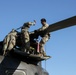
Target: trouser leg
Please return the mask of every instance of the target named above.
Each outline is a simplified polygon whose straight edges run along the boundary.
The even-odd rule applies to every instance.
[[[10,36],[10,40],[8,45],[8,49],[9,51],[12,50],[16,43],[16,39],[15,36]]]
[[[40,51],[45,57],[46,54],[44,50],[44,46],[46,42],[47,42],[49,38],[48,35],[46,35],[41,39],[40,44]]]
[[[9,37],[8,35],[7,38],[6,36],[3,42],[3,55],[6,55],[6,51],[8,47],[8,43],[10,38]]]
[[[22,33],[22,51],[29,51],[30,45],[29,33],[26,31]]]

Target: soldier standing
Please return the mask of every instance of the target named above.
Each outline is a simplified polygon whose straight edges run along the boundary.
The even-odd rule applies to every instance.
[[[6,52],[12,50],[15,45],[16,45],[16,41],[17,33],[13,28],[12,31],[4,38],[3,43],[3,55],[6,55]]]
[[[46,56],[46,53],[44,51],[44,47],[45,43],[49,40],[50,36],[50,33],[45,33],[41,35],[42,38],[40,42],[40,53],[44,56]],[[44,18],[42,18],[41,21],[42,27],[36,31],[42,31],[46,29],[46,27],[47,29],[49,25],[46,23],[46,19]]]
[[[21,34],[22,46],[22,51],[29,52],[30,48],[30,40],[29,31],[28,31],[31,25],[32,26],[36,24],[36,23],[35,19],[34,22],[28,22],[24,23],[21,29]]]

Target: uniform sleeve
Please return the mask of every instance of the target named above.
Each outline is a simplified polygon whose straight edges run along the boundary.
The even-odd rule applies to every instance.
[[[38,28],[38,31],[43,31],[43,27],[42,26],[39,30]]]
[[[24,23],[23,27],[30,25],[30,26],[33,25],[31,26],[35,25],[35,22],[27,22],[25,23]]]
[[[38,28],[38,31],[42,31],[46,29],[47,27],[48,29],[48,24],[44,25],[46,26],[42,26],[39,30]]]
[[[35,25],[35,22],[27,22],[28,25]]]

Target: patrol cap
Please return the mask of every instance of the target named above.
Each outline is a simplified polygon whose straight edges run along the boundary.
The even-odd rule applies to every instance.
[[[47,19],[43,18],[42,17],[41,22],[46,22],[46,20]]]

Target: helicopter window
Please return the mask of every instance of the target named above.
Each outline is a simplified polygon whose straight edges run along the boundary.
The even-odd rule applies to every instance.
[[[16,70],[13,74],[13,70],[8,70],[6,73],[6,75],[26,75],[26,72],[22,70]]]

